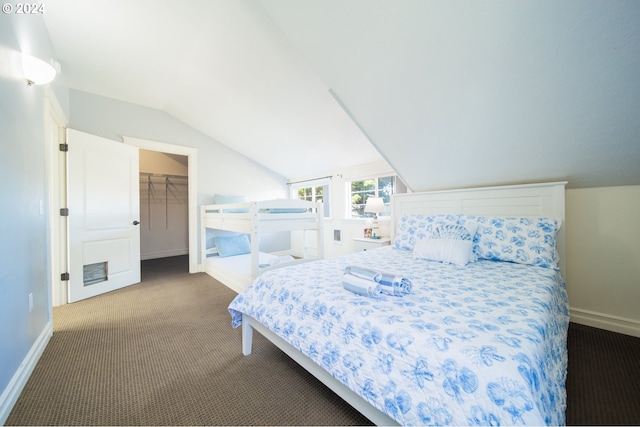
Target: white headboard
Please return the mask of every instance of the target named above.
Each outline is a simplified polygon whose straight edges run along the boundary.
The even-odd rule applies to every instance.
[[[392,196],[391,233],[392,242],[395,235],[395,228],[397,220],[403,215],[422,214],[430,215],[439,214],[463,214],[484,216],[547,217],[559,219],[563,222],[557,236],[557,248],[560,258],[559,264],[562,273],[565,278],[565,229],[564,225],[565,217],[565,182],[559,182],[501,186],[446,190],[416,193],[398,194]]]

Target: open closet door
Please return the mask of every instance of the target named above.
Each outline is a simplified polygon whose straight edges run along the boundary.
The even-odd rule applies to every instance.
[[[74,302],[140,282],[140,261],[138,148],[74,130],[68,129],[67,141],[69,147],[67,160],[69,253],[69,302]]]

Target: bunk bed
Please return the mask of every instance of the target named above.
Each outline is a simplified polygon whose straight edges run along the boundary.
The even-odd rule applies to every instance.
[[[251,202],[221,203],[201,206],[201,249],[203,269],[205,272],[237,292],[241,292],[264,270],[276,264],[303,262],[312,259],[322,259],[324,255],[323,222],[323,209],[321,203],[292,199],[279,199]],[[303,231],[303,245],[302,260],[294,260],[292,256],[268,254],[260,251],[260,236],[265,233]],[[236,250],[233,246],[225,257],[221,255],[218,247],[207,247],[207,229],[225,233],[222,238],[232,236],[231,246],[238,244],[247,250]],[[311,232],[316,238],[312,239],[306,232]]]
[[[253,330],[258,331],[374,423],[381,425],[557,425],[565,424],[567,352],[568,302],[564,280],[564,182],[548,183],[442,191],[397,195],[392,198],[391,246],[295,266],[279,267],[258,277],[248,289],[236,297],[229,307],[233,327],[242,327],[242,353],[250,355]],[[410,293],[399,295],[357,293],[345,285],[347,274],[353,267],[389,272],[412,282]],[[463,226],[469,228],[471,237],[459,238],[473,244],[467,258],[424,252],[420,242],[437,243],[437,231]]]

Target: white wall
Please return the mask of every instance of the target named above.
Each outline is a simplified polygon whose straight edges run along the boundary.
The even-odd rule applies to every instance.
[[[349,191],[347,183],[354,180],[376,176],[387,176],[396,174],[386,162],[372,163],[348,169],[331,171],[325,175],[331,176],[330,185],[331,218],[324,220],[324,242],[325,258],[333,257],[353,252],[353,238],[363,236],[366,220],[362,219],[351,219],[347,218]],[[301,255],[303,250],[303,239],[301,233],[295,232],[292,235],[292,249],[296,255]],[[380,232],[383,237],[389,237],[389,219],[380,219]],[[334,242],[334,230],[341,230],[341,242]],[[315,246],[315,236],[308,232],[308,244]],[[314,177],[302,177],[290,180],[294,182],[309,179]]]
[[[521,0],[517,1],[324,0],[320,1],[262,1],[263,6],[318,76],[336,94],[368,136],[414,191],[532,182],[569,180],[571,188],[640,184],[640,129],[638,115],[640,108],[640,2],[636,0],[602,1]]]
[[[640,185],[628,186],[606,187],[566,190],[566,248],[567,268],[566,279],[573,321],[593,326],[633,335],[640,337]]]

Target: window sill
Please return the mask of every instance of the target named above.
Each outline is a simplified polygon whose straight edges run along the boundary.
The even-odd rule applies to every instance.
[[[348,218],[343,220],[344,223],[360,224],[364,224],[368,221],[373,221],[373,219],[371,218]],[[380,225],[389,225],[390,223],[390,218],[386,217],[387,218],[379,218],[378,221]]]

